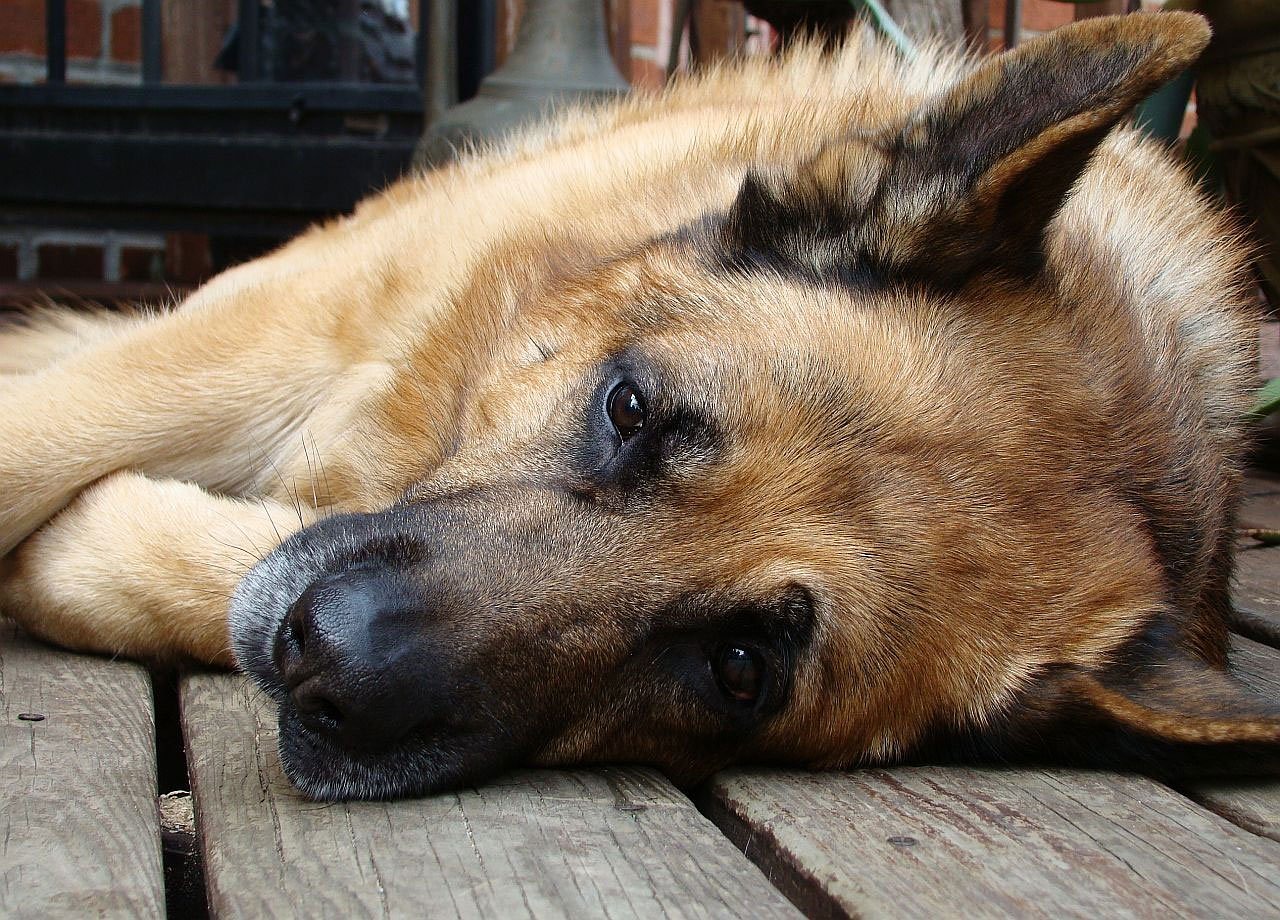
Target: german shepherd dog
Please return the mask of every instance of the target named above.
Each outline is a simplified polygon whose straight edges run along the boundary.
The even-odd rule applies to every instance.
[[[4,611],[32,633],[68,647],[152,659],[191,659],[245,668],[279,704],[281,757],[291,781],[313,798],[392,797],[477,782],[510,765],[641,761],[688,783],[732,761],[834,767],[942,756],[1065,760],[1153,769],[1280,750],[1280,708],[1248,697],[1228,675],[1225,651],[1233,520],[1256,327],[1246,299],[1241,238],[1161,149],[1119,125],[1137,102],[1195,60],[1210,33],[1195,15],[1160,14],[1089,20],[980,62],[929,51],[909,61],[862,35],[832,53],[801,46],[780,62],[747,61],[611,107],[568,112],[502,148],[400,182],[353,213],[212,280],[174,311],[147,317],[40,315],[0,337],[0,580]]]

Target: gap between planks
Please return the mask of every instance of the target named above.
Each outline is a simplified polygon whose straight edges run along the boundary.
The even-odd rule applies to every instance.
[[[952,767],[918,767],[830,774],[751,770],[726,771],[709,782],[700,801],[704,810],[809,916],[884,916],[1051,917],[1280,916],[1280,781],[1265,778],[1184,783],[1178,791],[1146,777],[1087,771]],[[1258,640],[1280,646],[1280,547],[1245,546],[1241,549],[1234,588],[1238,628]],[[1273,700],[1280,696],[1280,651],[1242,637],[1232,637],[1232,661],[1239,678],[1254,691]],[[1251,526],[1280,527],[1280,479],[1250,476],[1240,521]]]
[[[811,917],[965,916],[970,917],[1161,917],[1280,916],[1280,781],[1270,778],[1200,781],[1172,788],[1142,776],[1089,771],[936,766],[821,774],[786,771],[736,770],[720,774],[707,785],[701,801],[704,811]],[[1274,700],[1280,693],[1280,651],[1234,636],[1231,655],[1236,673],[1251,690]]]
[[[636,767],[573,771],[535,770],[504,774],[481,788],[398,802],[313,803],[302,799],[283,776],[276,752],[275,706],[241,676],[201,673],[183,681],[182,704],[197,823],[213,917],[291,916],[326,917],[433,915],[469,917],[796,917],[796,910],[688,800],[657,772]]]

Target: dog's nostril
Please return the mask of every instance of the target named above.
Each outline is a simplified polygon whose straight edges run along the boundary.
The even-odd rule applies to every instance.
[[[287,685],[293,687],[315,673],[326,657],[322,633],[317,635],[317,617],[324,613],[316,608],[323,605],[325,597],[322,583],[316,583],[307,588],[291,606],[277,629],[274,652],[275,662]]]
[[[273,651],[275,664],[287,685],[291,688],[306,677],[302,672],[303,655],[305,648],[305,627],[301,619],[290,614],[278,628]]]
[[[413,582],[396,569],[354,569],[316,580],[302,592],[277,628],[276,660],[296,718],[312,740],[322,738],[345,749],[376,750],[395,744],[422,719],[420,713],[436,708],[423,663],[417,660],[427,647],[420,624],[424,604]]]
[[[294,702],[305,724],[314,730],[332,732],[340,729],[344,721],[344,715],[337,705],[318,688],[303,686],[294,691]]]
[[[290,614],[286,622],[286,630],[293,649],[299,657],[304,655],[306,650],[306,629],[303,616],[295,609]]]

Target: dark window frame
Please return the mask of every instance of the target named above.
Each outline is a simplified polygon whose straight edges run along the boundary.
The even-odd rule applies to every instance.
[[[317,219],[350,210],[357,201],[408,171],[423,126],[426,35],[431,3],[451,0],[418,0],[420,29],[416,41],[416,85],[294,82],[273,82],[261,78],[259,0],[239,0],[238,84],[228,85],[170,85],[161,83],[161,0],[142,0],[142,84],[126,86],[76,85],[66,83],[66,0],[46,0],[46,84],[0,85],[0,225],[71,226],[285,236]],[[492,59],[492,34],[485,54],[463,47],[460,59]]]

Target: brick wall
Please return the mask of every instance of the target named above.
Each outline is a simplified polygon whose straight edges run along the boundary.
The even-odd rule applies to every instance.
[[[99,83],[135,83],[139,80],[141,0],[67,0],[68,78],[73,81]],[[620,68],[638,85],[661,85],[670,49],[674,0],[607,0]],[[38,82],[43,78],[45,45],[44,0],[0,0],[0,82]],[[1079,5],[1055,0],[1023,0],[1022,31],[1027,36],[1053,29],[1083,15],[1095,14],[1118,4],[1113,0]],[[215,13],[220,17],[213,30],[215,43],[220,42],[222,30],[234,17],[229,3],[186,0],[164,4],[166,23],[191,11],[199,12],[203,21]],[[499,59],[513,43],[523,0],[498,0]],[[993,51],[1003,46],[1005,0],[988,0],[987,47]],[[731,21],[740,5],[728,0],[701,0],[703,21]],[[767,46],[767,26],[746,16],[746,30],[757,37],[746,45],[749,52]],[[1145,8],[1158,8],[1159,0],[1143,0]],[[197,23],[185,23],[188,41]],[[170,47],[165,62],[182,49]],[[193,78],[184,72],[179,78],[185,83]],[[175,45],[176,34],[166,44]]]
[[[674,11],[672,0],[631,0],[629,13],[630,29],[630,79],[634,86],[659,87],[665,82],[665,72],[669,54]]]
[[[55,282],[157,282],[165,277],[165,237],[160,234],[129,233],[0,226],[0,281]],[[92,84],[137,84],[140,79],[140,0],[67,0],[67,81]],[[46,43],[45,12],[43,0],[0,0],[0,82],[36,83],[44,80]]]
[[[5,280],[145,282],[162,281],[165,277],[165,237],[157,234],[67,230],[52,228],[0,227],[0,278]]]
[[[1123,12],[1127,6],[1123,0],[1097,0],[1097,2],[1076,4],[1057,0],[1022,0],[1021,35],[1026,38],[1054,29],[1078,19],[1098,15],[1105,15]],[[988,16],[987,49],[993,51],[999,50],[1004,47],[1005,0],[991,0],[987,5]],[[1160,9],[1161,0],[1142,0],[1142,7],[1147,10]]]
[[[95,83],[137,83],[140,71],[140,0],[67,0],[67,73],[69,81]],[[45,5],[43,0],[0,0],[0,82],[34,83],[43,80],[45,69]]]
[[[1061,26],[1074,21],[1074,4],[1061,2],[1054,0],[1022,0],[1021,35],[1026,38]],[[1006,3],[1002,0],[992,0],[988,5],[988,33],[987,50],[997,51],[1004,47],[1004,32]]]

